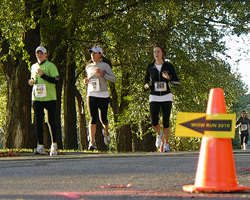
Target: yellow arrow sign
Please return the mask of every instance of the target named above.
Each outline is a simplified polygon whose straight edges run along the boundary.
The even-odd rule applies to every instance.
[[[209,136],[207,135],[217,138],[234,138],[235,136],[235,132],[236,114],[209,114],[209,115],[205,113],[189,113],[181,112],[177,114],[177,123],[175,136],[194,137],[198,137]]]

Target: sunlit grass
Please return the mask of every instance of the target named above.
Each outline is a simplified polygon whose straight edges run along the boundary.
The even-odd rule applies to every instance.
[[[32,154],[34,153],[34,149],[28,149],[22,148],[24,149],[0,149],[0,157],[12,157],[26,155],[31,153]],[[83,153],[94,153],[98,154],[99,153],[117,153],[114,151],[102,151],[94,150],[96,151],[80,150],[76,150],[72,149],[66,150],[58,149],[58,155],[62,155],[66,153],[78,153],[76,152]],[[49,154],[50,149],[45,149],[45,153],[46,152]]]

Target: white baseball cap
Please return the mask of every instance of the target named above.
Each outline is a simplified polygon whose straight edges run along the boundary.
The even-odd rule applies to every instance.
[[[96,46],[94,47],[93,48],[88,51],[90,52],[98,52],[102,54],[103,54],[102,48]]]
[[[38,46],[35,51],[36,54],[38,51],[42,51],[42,53],[47,53],[46,48],[42,46]]]

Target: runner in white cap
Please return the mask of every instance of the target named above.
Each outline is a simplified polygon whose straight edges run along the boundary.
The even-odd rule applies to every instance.
[[[98,114],[99,111],[99,117],[104,129],[102,130],[104,137],[104,143],[109,146],[110,142],[110,136],[108,130],[108,122],[107,115],[109,100],[109,94],[107,86],[107,81],[116,82],[116,78],[109,64],[101,61],[103,54],[103,50],[99,47],[96,46],[89,50],[91,54],[91,59],[86,66],[87,77],[84,79],[84,83],[87,84],[87,102],[90,119],[89,126],[89,134],[90,138],[88,150],[92,150],[97,149],[95,142],[96,126]]]

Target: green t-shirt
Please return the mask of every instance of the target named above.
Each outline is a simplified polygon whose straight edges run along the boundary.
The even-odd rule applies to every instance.
[[[53,78],[59,76],[58,70],[54,64],[48,61],[46,61],[40,65],[37,63],[33,64],[31,68],[31,78],[34,79],[35,83],[33,86],[32,93],[32,100],[35,101],[48,101],[57,100],[56,87],[56,85],[45,80],[38,74],[38,69],[41,69],[45,75],[46,75]],[[37,97],[36,90],[43,90],[46,89],[45,95],[42,95],[42,97]]]

